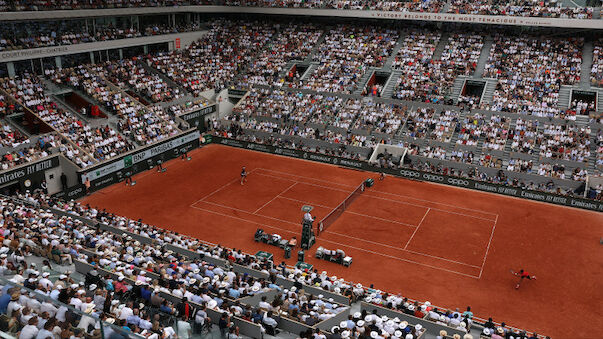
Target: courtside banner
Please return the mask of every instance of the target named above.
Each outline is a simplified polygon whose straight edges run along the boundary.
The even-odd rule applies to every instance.
[[[259,144],[212,135],[206,135],[204,139],[206,143],[214,143],[292,157],[337,165],[345,167],[387,174],[413,180],[431,182],[472,189],[499,194],[555,204],[603,212],[603,202],[592,200],[558,195],[539,191],[534,191],[506,185],[477,181],[466,178],[444,175],[404,168],[400,169],[391,169],[375,167],[365,161],[355,160],[285,148],[264,144]]]
[[[82,197],[86,194],[85,186],[82,184],[77,184],[75,185],[66,189],[68,190],[58,192],[52,195],[52,197],[59,198],[67,201],[72,200],[74,200],[78,199]]]
[[[4,172],[0,173],[0,185],[3,185],[27,179],[39,174],[44,171],[59,166],[59,160],[58,155],[53,155],[55,156],[48,157],[38,161],[32,164],[23,165],[23,166],[10,169]]]
[[[179,115],[179,117],[186,121],[190,126],[194,126],[198,128],[204,125],[203,121],[205,116],[209,114],[215,113],[217,109],[217,105],[215,104],[197,110]]]
[[[123,180],[128,176],[144,171],[156,165],[159,160],[163,162],[176,157],[193,149],[198,147],[200,134],[197,129],[188,133],[181,134],[145,148],[131,153],[127,153],[106,163],[80,171],[82,184],[88,177],[91,184],[91,190],[98,189]]]
[[[211,142],[242,148],[275,154],[315,161],[359,169],[367,169],[368,164],[364,161],[338,157],[324,154],[309,152],[298,150],[264,144],[260,144],[215,136],[207,137],[209,136],[204,137]]]

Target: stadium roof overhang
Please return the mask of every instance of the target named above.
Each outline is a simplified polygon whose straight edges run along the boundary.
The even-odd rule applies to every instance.
[[[0,21],[44,20],[109,16],[143,15],[181,13],[203,13],[248,14],[306,16],[352,18],[392,20],[424,21],[454,23],[466,23],[517,26],[547,27],[554,28],[589,29],[599,30],[603,28],[603,19],[574,19],[531,17],[458,14],[410,12],[358,10],[316,9],[294,8],[271,8],[228,6],[185,6],[181,7],[156,7],[74,10],[39,11],[21,12],[0,12]]]

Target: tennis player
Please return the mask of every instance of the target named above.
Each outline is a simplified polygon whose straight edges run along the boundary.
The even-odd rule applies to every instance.
[[[531,275],[523,269],[520,269],[519,272],[512,272],[514,275],[519,277],[520,279],[515,287],[515,289],[519,289],[521,282],[525,279],[531,280],[535,280],[536,278],[536,276]]]
[[[246,178],[248,174],[246,170],[245,166],[243,166],[241,172],[241,184],[242,186],[247,179]]]

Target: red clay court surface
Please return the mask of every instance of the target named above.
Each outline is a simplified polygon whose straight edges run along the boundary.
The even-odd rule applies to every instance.
[[[306,260],[321,271],[380,289],[448,308],[471,306],[476,315],[559,338],[594,338],[602,336],[603,266],[602,246],[598,243],[602,234],[603,214],[446,186],[388,177],[362,193],[339,219],[318,237],[317,244],[306,255]],[[276,247],[254,242],[253,235],[257,228],[288,238],[301,235],[301,205],[314,205],[313,215],[320,219],[340,203],[367,177],[377,178],[377,174],[218,145],[210,145],[190,153],[193,161],[174,160],[166,164],[167,173],[149,171],[136,175],[137,186],[114,185],[85,198],[82,202],[122,215],[215,243],[253,253],[262,250],[273,253],[277,262],[283,260],[283,252]],[[333,249],[341,248],[354,259],[350,268],[313,258],[317,246]],[[519,290],[514,289],[516,280],[509,271],[525,268],[539,279],[525,282]],[[244,164],[249,173],[246,185],[239,184],[240,170]],[[287,263],[293,265],[297,257],[295,252]]]

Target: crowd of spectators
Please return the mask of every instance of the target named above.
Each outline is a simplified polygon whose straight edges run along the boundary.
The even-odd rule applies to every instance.
[[[275,35],[275,26],[257,22],[215,20],[208,24],[210,31],[199,40],[193,43],[185,51],[173,51],[147,57],[150,64],[182,86],[196,97],[201,96],[202,92],[209,90],[225,88],[229,83],[234,81],[235,75],[251,62],[256,54],[260,53],[265,46]]]
[[[163,300],[155,289],[153,296],[154,301],[161,300],[161,305],[155,305],[149,300],[142,299],[146,304],[132,302],[143,296],[141,284],[133,284],[125,279],[134,275],[131,266],[124,265],[121,275],[116,280],[100,273],[105,271],[96,263],[98,268],[87,274],[85,280],[76,280],[71,272],[58,274],[47,259],[40,268],[34,263],[28,265],[26,259],[36,254],[51,258],[56,257],[59,263],[70,263],[85,256],[81,254],[84,248],[91,248],[97,242],[101,248],[116,248],[122,245],[120,241],[125,239],[100,232],[76,219],[67,216],[57,217],[48,210],[16,203],[2,198],[0,208],[6,219],[0,236],[3,241],[1,265],[4,275],[10,277],[8,284],[3,286],[2,295],[9,301],[1,312],[7,319],[4,330],[20,338],[52,338],[61,337],[84,338],[100,338],[102,331],[107,338],[118,333],[135,333],[148,338],[173,338],[176,334],[174,330],[164,324],[166,309],[173,309],[173,305]],[[128,248],[142,254],[131,242],[127,242]],[[99,325],[99,319],[105,323],[102,330]],[[109,266],[117,267],[115,259]]]
[[[597,132],[596,141],[597,154],[596,163],[596,167],[599,172],[599,173],[603,173],[603,132],[600,128]]]
[[[179,116],[190,112],[197,111],[208,106],[210,103],[206,98],[200,97],[180,104],[176,104],[170,105],[168,109],[171,114],[175,116]]]
[[[67,20],[63,21],[31,22],[21,22],[5,24],[0,27],[0,51],[24,49],[77,44],[138,37],[175,33],[198,30],[199,26],[195,24],[184,24],[172,27],[152,24],[139,29],[131,27],[116,27],[109,25],[104,26],[99,24],[94,27],[87,27],[83,21],[77,20]]]
[[[118,8],[147,7],[168,7],[190,5],[206,5],[212,3],[211,1],[199,0],[85,0],[87,1],[79,0],[13,0],[13,5],[9,7],[11,10],[22,11],[64,10],[87,9]]]
[[[150,99],[153,103],[175,100],[186,95],[178,88],[172,87],[157,74],[146,70],[139,62],[137,58],[131,59],[123,59],[116,61],[108,61],[99,65],[105,68],[108,80],[117,85],[122,89],[131,88],[134,92],[142,94],[146,98]]]
[[[435,109],[431,107],[421,107],[409,112],[407,116],[406,125],[405,123],[406,129],[404,133],[407,136],[415,138],[425,138],[435,128],[435,124],[439,121],[438,120]]]
[[[44,122],[70,139],[78,148],[72,147],[66,155],[80,167],[85,168],[97,162],[114,157],[131,149],[130,144],[126,141],[114,130],[108,126],[93,128],[77,116],[58,107],[56,103],[44,92],[44,87],[37,77],[28,75],[19,78],[3,79],[1,85],[12,97],[19,101],[38,116]]]
[[[371,100],[363,100],[359,115],[352,127],[356,129],[363,129],[389,135],[395,135],[401,127],[408,111],[408,107],[393,103],[388,103],[378,102]]]
[[[268,117],[280,120],[285,123],[292,122],[296,123],[293,127],[295,133],[311,134],[315,133],[315,129],[299,128],[307,123],[337,127],[345,130],[356,129],[373,131],[386,134],[395,134],[403,123],[407,108],[396,104],[390,104],[368,100],[350,99],[346,100],[333,96],[325,96],[321,94],[303,94],[302,92],[260,89],[253,88],[248,94],[233,110],[234,115],[242,114],[247,116]],[[272,129],[278,126],[278,122],[268,121],[261,122],[262,128]],[[253,126],[258,126],[256,121]]]
[[[503,159],[499,156],[495,154],[486,153],[482,153],[479,157],[479,165],[484,167],[495,168],[502,168],[504,163]]]
[[[2,121],[0,121],[0,146],[7,147],[17,147],[25,143],[29,143],[29,138],[18,130],[14,128],[9,124]],[[0,94],[0,117],[4,117],[9,114],[15,113],[16,106],[12,105],[13,106],[9,108],[7,107],[11,105],[4,95]]]
[[[49,75],[54,82],[58,84],[71,86],[82,91],[96,101],[104,105],[107,110],[116,114],[119,119],[118,126],[119,131],[140,145],[146,145],[161,140],[178,133],[178,128],[174,121],[170,120],[168,115],[161,109],[156,110],[146,107],[123,91],[108,82],[109,72],[103,67],[98,65],[89,67],[81,65],[75,68],[50,71]]]
[[[449,13],[466,14],[489,15],[519,16],[526,17],[568,18],[585,19],[592,19],[593,15],[593,7],[564,7],[556,0],[503,0],[475,0],[470,1],[466,0],[453,0],[448,10]]]
[[[564,113],[557,106],[561,85],[571,85],[580,81],[583,42],[583,38],[547,38],[515,37],[496,35],[494,41],[488,61],[485,67],[484,77],[498,79],[492,103],[483,107],[492,110],[534,115],[541,117],[565,117]]]
[[[392,67],[403,72],[393,94],[395,98],[437,102],[443,100],[455,76],[473,74],[483,45],[483,36],[472,33],[451,33],[445,44],[438,33],[425,30],[412,30],[404,34],[399,52],[391,55],[400,33],[377,26],[369,28],[356,25],[338,25],[324,33],[324,42],[317,44],[323,33],[316,25],[215,20],[210,23],[210,33],[185,50],[103,63],[47,72],[47,76],[57,83],[79,89],[119,118],[118,129],[126,138],[107,126],[92,128],[76,116],[62,110],[45,95],[43,87],[32,77],[24,83],[32,89],[33,100],[25,105],[75,143],[63,142],[59,145],[82,168],[132,149],[131,141],[144,145],[169,137],[180,130],[172,117],[208,104],[207,100],[198,100],[167,106],[146,107],[142,102],[160,103],[180,98],[187,93],[145,66],[150,66],[162,72],[193,94],[235,83],[283,86],[278,90],[253,88],[233,110],[238,124],[247,129],[332,142],[337,145],[368,147],[396,135],[433,140],[439,142],[481,147],[485,153],[504,150],[510,139],[510,150],[539,156],[543,159],[588,162],[591,156],[590,143],[591,132],[583,127],[538,122],[522,116],[514,119],[498,114],[487,115],[424,107],[410,108],[377,100],[349,98],[337,95],[298,92],[293,87],[303,87],[325,92],[351,93],[370,66],[381,67],[391,57]],[[567,114],[556,107],[561,84],[573,84],[579,81],[583,40],[578,38],[540,38],[497,35],[483,76],[498,78],[493,103],[483,108],[542,117],[569,119],[594,108],[592,103],[576,100]],[[292,60],[306,60],[311,56],[319,63],[302,83],[284,74],[283,66]],[[421,153],[440,159],[474,159],[465,155],[422,149]],[[15,134],[22,142],[28,138],[12,133],[10,127],[3,125],[3,145],[13,143]],[[0,110],[5,114],[14,110],[10,103],[0,99]],[[375,137],[355,130],[383,133],[388,136]],[[439,42],[442,48],[437,58],[433,55]],[[573,177],[584,178],[584,169]],[[140,102],[129,94],[133,92],[140,96]],[[9,92],[20,97],[13,87]],[[483,160],[489,165],[498,162]]]
[[[395,89],[394,98],[425,101],[435,103],[443,103],[447,97],[457,76],[462,75],[467,76],[474,73],[483,45],[483,37],[478,34],[455,33],[449,37],[440,56],[435,59],[433,54],[440,39],[440,35],[428,32],[412,31],[404,40],[403,45],[392,64],[393,68],[400,69],[403,73]]]
[[[402,42],[401,46],[392,63],[392,68],[401,70],[403,75],[398,81],[393,94],[394,98],[405,100],[419,99],[423,101],[427,100],[428,93],[424,92],[424,88],[419,88],[419,82],[426,84],[427,68],[432,59],[436,46],[441,38],[441,34],[428,31],[413,30],[406,33]]]
[[[447,158],[447,153],[445,149],[443,147],[439,146],[434,146],[429,145],[419,150],[419,155],[430,158],[443,160]]]
[[[591,85],[599,87],[603,87],[603,39],[598,39],[593,44],[593,57],[591,69],[591,75],[590,82],[591,80]]]
[[[523,153],[532,154],[532,150],[536,142],[539,123],[537,120],[525,120],[521,118],[517,118],[514,129],[510,130],[509,135],[509,139],[512,140],[511,145],[511,150],[515,152],[519,152]]]
[[[313,61],[320,63],[302,84],[303,88],[326,92],[350,93],[370,67],[382,67],[390,54],[398,39],[398,34],[397,30],[384,29],[377,26],[356,26],[338,25],[327,33],[324,41],[318,48],[313,57]]]
[[[247,87],[250,85],[283,85],[285,80],[281,77],[281,73],[290,71],[283,69],[288,61],[295,60],[303,61],[310,53],[323,33],[315,24],[289,24],[287,25],[278,25],[276,36],[262,50],[248,66],[244,73],[238,81],[239,86]]]
[[[458,125],[457,129],[458,135],[457,139],[456,144],[460,145],[477,146],[480,138],[483,132],[484,126],[486,123],[485,116],[482,114],[476,113],[472,115],[467,114]]]
[[[365,0],[328,0],[324,6],[325,8],[340,9],[365,10],[397,11],[402,12],[431,12],[435,13],[440,11],[444,4],[443,0],[413,0],[391,1]]]
[[[483,127],[483,131],[485,135],[485,138],[483,146],[484,150],[489,150],[504,151],[509,134],[510,119],[507,117],[493,114]]]
[[[358,10],[371,10],[405,12],[422,12],[437,13],[443,10],[445,1],[439,0],[414,0],[392,1],[360,0],[333,0],[323,1],[311,0],[307,1],[303,0],[225,0],[221,1],[203,0],[140,0],[80,1],[54,0],[50,1],[34,0],[18,0],[11,2],[4,0],[0,2],[0,7],[3,11],[12,10],[23,11],[54,10],[145,7],[200,5],[215,5],[290,8],[312,8]],[[453,0],[448,9],[448,13],[534,17],[562,18],[593,19],[593,7],[564,7],[555,0],[542,0],[538,1],[524,0],[503,1],[499,0],[481,0],[475,1]]]
[[[475,155],[473,151],[469,150],[465,150],[458,148],[460,149],[454,149],[450,152],[449,159],[450,160],[470,164],[474,163]]]
[[[533,161],[531,160],[522,159],[518,158],[510,158],[507,165],[506,170],[515,172],[528,173],[532,173],[533,170],[535,170]]]
[[[52,150],[61,146],[61,138],[52,133],[39,137],[37,141],[33,144],[16,148],[7,148],[2,156],[0,163],[0,169],[3,171],[8,169],[44,158],[52,154]]]
[[[429,136],[430,139],[436,140],[442,142],[450,142],[455,129],[458,122],[459,112],[455,110],[445,110],[440,113],[436,122]]]
[[[501,169],[495,175],[490,175],[484,171],[480,171],[476,166],[469,169],[450,167],[438,162],[434,163],[426,160],[418,160],[405,166],[408,168],[420,170],[433,173],[448,175],[476,180],[491,183],[523,188],[529,190],[546,192],[560,195],[575,196],[574,188],[563,187],[556,185],[553,181],[543,182],[524,181],[517,178],[512,178],[506,175]]]
[[[571,120],[575,120],[575,115],[590,115],[590,113],[595,111],[595,107],[596,105],[594,101],[587,101],[575,99],[570,102],[570,106],[566,113],[567,114],[566,119]]]
[[[587,162],[591,154],[590,149],[590,136],[591,132],[590,127],[579,127],[575,125],[566,125],[544,124],[542,132],[538,134],[539,155],[547,158],[567,160],[578,162]]]

